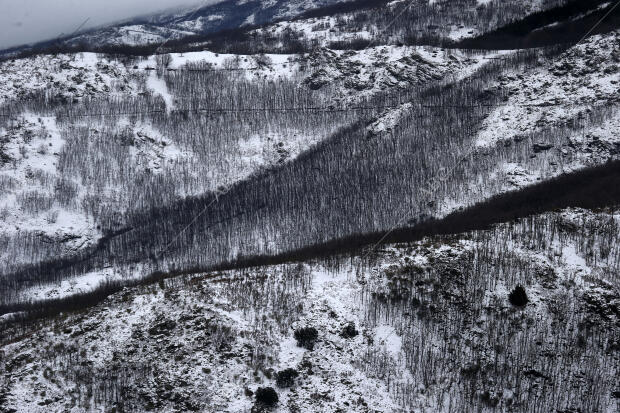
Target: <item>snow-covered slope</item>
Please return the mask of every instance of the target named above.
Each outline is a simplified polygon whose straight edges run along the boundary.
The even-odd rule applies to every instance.
[[[354,118],[355,111],[341,119],[329,115],[330,109],[357,107],[369,111],[376,96],[407,94],[411,89],[450,84],[466,79],[495,60],[512,57],[513,52],[473,53],[429,47],[377,46],[355,52],[320,48],[309,54],[284,54],[236,55],[205,51],[120,59],[88,53],[72,55],[41,56],[2,63],[7,102],[39,102],[42,95],[60,102],[77,102],[71,112],[32,108],[21,114],[13,113],[14,119],[0,130],[3,141],[2,179],[7,182],[0,197],[5,218],[0,232],[9,238],[25,236],[43,242],[51,239],[55,255],[90,245],[101,236],[101,210],[109,211],[105,222],[115,228],[122,225],[122,215],[156,192],[162,192],[157,199],[164,203],[213,191],[221,192],[252,175],[289,163]],[[182,119],[184,111],[193,110],[201,99],[200,88],[178,89],[179,82],[211,82],[210,73],[227,75],[225,85],[265,85],[283,83],[321,97],[312,107],[325,108],[319,127],[307,128],[287,118],[283,124],[277,117],[257,128],[230,129],[231,141],[221,139],[222,125],[201,120],[194,124],[201,134],[198,140],[191,131],[178,129],[185,122],[171,123],[167,119]],[[597,164],[617,154],[616,116],[612,114],[604,120],[570,134],[564,146],[555,147],[544,140],[537,145],[538,158],[522,160],[501,156],[489,176],[472,176],[471,188],[460,193],[461,199],[440,199],[441,215],[494,193],[521,187],[581,166]],[[513,95],[485,119],[476,141],[501,132],[510,141],[511,124],[530,128],[557,127],[557,122],[546,123],[542,118],[530,123],[517,112],[506,109],[533,98],[536,78],[547,79],[555,63],[514,76]],[[600,51],[603,64],[583,75],[585,80],[613,86],[615,73],[606,64],[614,55],[615,34],[595,37],[574,50],[583,49],[583,57]],[[417,106],[405,99],[403,103],[376,108],[377,115],[366,124],[369,135],[387,135],[408,119]],[[552,93],[583,96],[583,101],[576,99],[585,111],[597,104],[585,91],[574,87],[583,78],[576,74],[563,80],[556,76],[557,87],[549,87],[535,97],[544,103]],[[30,138],[37,128],[55,129],[53,142]],[[18,248],[20,259],[6,255],[6,262],[26,263],[32,247]],[[583,69],[579,54],[571,49],[560,58]],[[138,118],[129,114],[116,116],[115,112],[139,112],[138,107],[151,109],[155,115]],[[95,116],[81,102],[100,106],[102,112],[112,111],[109,118]],[[548,109],[539,104],[526,108],[535,118]],[[545,157],[558,149],[567,153],[563,162]],[[28,174],[45,174],[45,179],[25,184]],[[605,88],[598,94],[613,104],[613,94]],[[494,121],[504,110],[510,116],[504,125]],[[213,110],[230,108],[230,99],[214,105]],[[53,151],[39,153],[41,145],[51,143]],[[115,101],[128,102],[118,108],[106,106]],[[72,194],[71,202],[62,201],[64,192]],[[163,192],[162,182],[173,183]],[[204,151],[215,143],[218,150]],[[199,92],[192,100],[187,93]],[[37,202],[37,208],[23,208]],[[237,249],[230,250],[232,259]],[[52,284],[44,289],[60,287]]]
[[[506,102],[491,113],[477,139],[480,146],[488,146],[517,138],[542,129],[566,124],[577,115],[598,106],[607,106],[619,103],[620,91],[620,32],[616,31],[610,34],[593,36],[557,57],[552,58],[536,69],[526,72],[503,76],[497,84],[497,88],[508,95]]]
[[[316,46],[328,46],[332,43],[345,42],[374,41],[380,44],[412,44],[428,44],[428,38],[434,39],[433,44],[439,44],[438,40],[455,41],[479,34],[535,12],[563,4],[569,0],[486,1],[472,0],[459,0],[457,4],[450,0],[418,1],[413,6],[401,0],[391,1],[384,0],[374,3],[363,0],[223,0],[164,12],[86,31],[66,38],[0,51],[0,56],[10,56],[27,51],[63,48],[85,48],[91,50],[108,47],[121,51],[134,47],[148,46],[153,48],[177,41],[184,43],[193,50],[201,46],[222,47],[225,40],[204,43],[204,36],[224,33],[236,29],[242,34],[248,26],[248,35],[269,42],[274,39],[280,40],[269,46],[275,51],[287,40],[294,40],[306,46],[307,51]],[[260,41],[252,46],[256,49],[263,46]],[[404,14],[404,20],[396,22]]]
[[[180,10],[164,12],[146,17],[142,17],[118,24],[94,29],[61,40],[56,39],[51,43],[54,47],[88,45],[95,48],[105,46],[143,46],[168,42],[192,36],[209,34],[224,30],[237,28],[246,25],[258,25],[285,18],[291,18],[309,10],[348,0],[225,0],[214,2],[205,6],[203,1],[192,7],[186,7]],[[28,47],[10,49],[9,53],[28,49]],[[45,42],[34,47],[46,47]]]
[[[284,253],[321,242],[425,219],[586,166],[601,164],[620,155],[620,33],[597,35],[550,59],[541,51],[476,52],[425,46],[402,46],[425,36],[456,39],[485,31],[511,16],[548,7],[561,1],[438,0],[412,3],[411,13],[424,12],[419,19],[393,20],[409,3],[397,0],[384,7],[302,19],[290,18],[336,1],[232,0],[201,8],[158,15],[65,38],[65,45],[89,44],[136,46],[284,19],[225,40],[231,48],[179,52],[142,57],[85,53],[38,56],[0,62],[0,315],[0,337],[0,413],[35,412],[214,411],[231,412],[612,412],[617,410],[620,336],[620,215],[612,208],[595,212],[577,209],[550,212],[482,230],[357,251],[343,257],[209,273],[195,271],[256,254]],[[52,301],[41,304],[52,316],[21,324],[19,303],[64,299],[81,309],[56,315]],[[118,292],[100,302],[83,304],[80,294],[104,291],[104,285]],[[258,389],[274,387],[280,400],[271,408],[257,401]],[[526,288],[527,305],[509,298],[518,285]]]
[[[319,89],[327,85],[337,86],[337,100],[343,99],[348,100],[369,97],[384,91],[405,89],[414,85],[422,85],[428,82],[449,82],[466,78],[489,62],[488,58],[493,58],[510,52],[469,55],[461,51],[446,51],[435,47],[378,46],[356,51],[339,51],[327,49],[318,49],[308,57],[308,61],[312,72],[303,82],[312,89]]]
[[[161,130],[149,119],[135,119],[129,114],[140,110],[134,108],[121,110],[125,115],[112,117],[112,125],[87,111],[83,114],[59,112],[42,107],[41,100],[46,99],[58,105],[88,103],[102,105],[96,112],[106,113],[108,102],[146,97],[161,99],[168,117],[187,106],[178,103],[188,100],[171,89],[169,79],[195,69],[231,73],[231,82],[241,79],[250,83],[287,81],[298,82],[298,87],[314,90],[327,96],[331,104],[343,106],[368,99],[378,94],[433,82],[451,82],[472,73],[487,62],[485,55],[468,56],[457,51],[447,53],[436,48],[382,46],[360,51],[336,51],[322,48],[309,55],[239,55],[214,53],[210,51],[168,54],[164,68],[159,57],[120,59],[92,53],[40,56],[4,62],[0,66],[4,127],[0,129],[2,162],[0,172],[4,185],[0,196],[4,218],[0,227],[0,233],[12,235],[16,231],[30,231],[66,243],[70,250],[88,245],[100,235],[91,210],[86,203],[95,196],[100,206],[123,210],[129,208],[131,196],[121,194],[114,181],[107,184],[93,178],[101,171],[78,167],[81,152],[112,169],[119,162],[118,153],[102,156],[101,145],[108,146],[114,141],[126,155],[128,175],[138,174],[154,182],[164,176],[181,177],[188,170],[202,171],[210,179],[190,186],[177,186],[178,196],[196,195],[232,185],[260,171],[291,161],[329,135],[338,125],[328,126],[324,134],[296,127],[247,131],[222,155],[227,161],[206,163],[196,154],[200,147],[189,147],[174,136]],[[379,118],[371,128],[376,134],[391,126]],[[34,106],[21,112],[10,104],[17,103]],[[40,201],[36,208],[23,206],[36,201]],[[384,116],[395,116],[391,109]]]
[[[483,121],[479,131],[474,135],[470,153],[491,156],[497,160],[487,175],[472,180],[482,179],[484,183],[472,183],[468,193],[469,197],[478,199],[492,188],[503,191],[518,189],[531,184],[588,166],[601,164],[620,157],[620,133],[618,127],[620,84],[620,71],[618,67],[620,52],[620,32],[616,31],[608,34],[594,36],[560,54],[541,61],[535,68],[521,72],[513,71],[503,75],[495,82],[491,83],[491,92],[505,96],[503,100],[493,107]]]
[[[136,93],[132,78],[126,67],[117,60],[91,53],[43,55],[24,59],[19,59],[0,62],[0,107],[11,100],[27,100],[37,94],[53,99],[65,102],[71,102],[82,97],[101,97],[112,98],[119,95],[127,96]]]
[[[70,253],[91,244],[99,235],[93,219],[83,214],[79,203],[84,191],[80,185],[68,179],[63,179],[58,173],[59,154],[64,144],[61,131],[53,118],[37,116],[31,113],[27,113],[14,119],[6,129],[0,127],[0,179],[2,190],[0,194],[0,209],[2,216],[0,223],[0,235],[5,236],[18,236],[25,233],[32,233],[43,242],[57,244],[60,248],[59,253]],[[22,250],[19,257],[6,255],[8,249],[0,254],[2,258],[14,264],[31,261],[33,251]]]
[[[16,412],[91,411],[99,409],[177,411],[261,411],[254,398],[258,387],[273,386],[280,397],[272,412],[497,411],[526,412],[536,410],[613,411],[617,396],[618,363],[614,352],[620,320],[617,269],[618,240],[607,236],[609,228],[619,228],[620,218],[616,214],[569,210],[456,237],[426,240],[408,245],[390,246],[374,253],[371,262],[361,257],[328,263],[314,262],[190,276],[124,291],[85,312],[56,318],[25,335],[14,336],[17,330],[5,330],[1,350],[0,396],[6,408]],[[529,301],[525,307],[512,306],[507,297],[516,285],[524,285]],[[299,346],[293,332],[310,326],[319,333],[312,345]],[[291,367],[298,375],[285,387],[277,386],[277,373]],[[534,232],[544,231],[544,243]]]

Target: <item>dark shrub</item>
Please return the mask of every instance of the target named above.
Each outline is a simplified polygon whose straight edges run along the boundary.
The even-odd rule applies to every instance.
[[[281,388],[292,387],[295,383],[295,378],[299,376],[299,374],[296,370],[291,368],[286,369],[281,371],[277,373],[276,378],[276,385]]]
[[[297,341],[298,346],[303,347],[309,350],[313,350],[314,345],[318,337],[318,331],[313,327],[306,327],[295,330],[294,337]]]
[[[256,402],[265,406],[274,406],[279,400],[277,392],[271,387],[259,388],[255,391],[256,398]]]
[[[355,325],[352,321],[343,328],[340,334],[342,338],[352,338],[358,335],[359,334],[355,327]]]
[[[512,305],[521,307],[526,305],[529,301],[526,293],[524,288],[520,285],[515,287],[508,297],[509,301]]]

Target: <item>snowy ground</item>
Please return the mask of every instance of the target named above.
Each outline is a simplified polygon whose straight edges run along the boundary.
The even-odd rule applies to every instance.
[[[409,47],[380,46],[358,51],[335,51],[321,48],[309,56],[287,55],[267,55],[255,56],[219,54],[205,51],[170,55],[170,63],[165,69],[173,72],[191,69],[191,64],[204,62],[206,70],[241,70],[246,79],[276,80],[280,78],[299,79],[308,87],[320,89],[332,87],[340,93],[334,100],[345,104],[358,101],[386,90],[395,90],[433,81],[447,83],[467,77],[496,57],[510,52],[470,56],[462,52],[428,47]],[[66,143],[63,127],[59,127],[55,118],[28,112],[17,116],[0,131],[0,150],[4,156],[0,162],[0,235],[14,236],[23,233],[33,233],[44,242],[61,244],[63,253],[71,253],[92,244],[101,236],[96,221],[80,207],[89,189],[84,186],[87,179],[59,176],[57,168],[58,155]],[[499,85],[512,91],[506,107],[497,108],[486,120],[477,141],[482,149],[549,125],[560,123],[572,113],[559,111],[558,96],[575,96],[574,102],[581,111],[591,106],[613,102],[618,92],[618,72],[613,70],[619,51],[617,45],[618,33],[607,36],[597,36],[561,56],[557,62],[524,74],[500,78]],[[101,56],[86,53],[73,56],[42,56],[2,64],[0,72],[8,99],[25,99],[35,93],[63,93],[73,99],[88,96],[104,98],[134,96],[145,91],[162,97],[169,115],[176,109],[177,102],[157,68],[157,58],[151,57],[126,64]],[[222,168],[208,165],[209,186],[179,188],[179,196],[194,195],[233,184],[257,172],[292,160],[327,136],[291,129],[277,132],[263,132],[242,137],[231,148],[230,158]],[[494,173],[504,184],[502,190],[516,189],[562,172],[597,163],[618,154],[620,118],[613,113],[601,123],[568,136],[566,146],[552,149],[571,153],[571,159],[550,173],[519,162],[501,162]],[[179,144],[147,122],[135,122],[120,117],[115,132],[125,132],[129,142],[130,166],[139,172],[158,176],[198,170],[196,154]],[[103,281],[111,276],[105,271],[30,291],[33,297],[54,297],[95,287],[97,276]],[[412,104],[406,103],[399,107],[387,110],[367,127],[372,134],[379,134],[394,129]],[[60,204],[53,197],[62,178],[75,190],[69,201]],[[106,188],[98,193],[102,202],[123,206],[113,188]],[[447,199],[442,207],[448,213],[463,204]],[[5,261],[28,262],[27,251],[18,259],[0,254]],[[93,121],[89,126],[94,134],[99,126]],[[49,78],[53,79],[52,88],[48,88]]]
[[[616,31],[609,34],[592,36],[579,45],[570,49],[558,57],[547,62],[541,67],[525,73],[504,76],[499,79],[498,89],[507,92],[509,96],[507,102],[494,110],[486,120],[482,129],[477,138],[477,144],[482,147],[490,146],[549,127],[563,125],[580,113],[587,112],[589,108],[616,103],[620,90],[620,71],[617,66],[620,61],[620,32]]]
[[[453,82],[465,79],[490,62],[492,58],[512,53],[510,51],[492,52],[487,54],[469,55],[461,51],[422,46],[379,46],[357,51],[342,51],[326,49],[320,49],[309,56],[311,74],[305,78],[305,84],[312,89],[320,89],[327,85],[338,86],[336,101],[358,101],[385,91],[404,89],[416,85],[422,85],[432,82]]]
[[[265,28],[258,29],[253,31],[264,36],[268,35],[281,37],[285,32],[289,32],[294,37],[303,39],[307,41],[313,41],[323,47],[329,46],[330,42],[340,41],[365,40],[370,43],[372,38],[371,34],[371,30],[347,30],[346,22],[354,17],[353,15],[343,15],[345,16],[334,17],[328,16],[296,21],[287,21],[279,22]]]
[[[382,248],[367,259],[342,260],[338,265],[314,262],[190,276],[120,292],[96,307],[50,321],[29,334],[2,344],[0,387],[5,405],[19,412],[90,411],[106,408],[167,411],[186,410],[250,412],[257,387],[274,386],[280,397],[274,412],[405,411],[489,411],[498,408],[526,412],[534,406],[589,407],[593,398],[570,396],[559,402],[548,395],[563,394],[575,382],[600,396],[596,411],[613,411],[614,402],[610,394],[618,367],[605,351],[617,328],[620,293],[615,272],[618,242],[608,239],[609,228],[620,226],[620,216],[572,209],[531,219],[520,224],[499,225],[496,230]],[[302,327],[316,327],[319,336],[312,350],[298,346],[292,332]],[[517,283],[525,286],[530,301],[524,309],[511,306],[507,296]],[[277,371],[293,368],[299,373],[291,388],[278,388],[275,381]],[[549,243],[539,244],[531,229],[553,231]],[[510,360],[502,383],[495,382],[493,369]],[[533,399],[541,384],[553,387]],[[545,355],[551,348],[558,357],[545,362]],[[348,325],[354,326],[354,334],[343,334]],[[489,337],[501,347],[488,347]]]
[[[125,66],[119,62],[93,53],[79,53],[75,54],[44,55],[21,59],[0,62],[0,106],[14,99],[26,100],[36,93],[41,93],[51,98],[69,102],[83,97],[92,96],[106,97],[136,95],[135,83]]]
[[[63,241],[68,250],[78,249],[93,241],[97,236],[93,221],[82,214],[79,207],[80,191],[80,184],[72,181],[69,185],[75,188],[76,194],[65,202],[56,202],[54,196],[59,178],[57,168],[58,157],[64,144],[64,140],[54,118],[38,116],[27,112],[10,123],[8,129],[0,129],[0,141],[6,142],[0,148],[6,159],[0,166],[0,179],[4,185],[0,197],[0,209],[2,216],[0,223],[0,233],[14,233],[22,231],[37,231],[41,237]]]

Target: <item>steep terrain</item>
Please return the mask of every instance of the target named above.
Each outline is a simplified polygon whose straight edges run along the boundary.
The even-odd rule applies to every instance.
[[[591,37],[557,57],[534,69],[523,73],[514,73],[499,78],[495,87],[507,96],[505,103],[493,111],[486,120],[483,128],[478,137],[477,145],[486,146],[517,139],[525,135],[540,131],[545,128],[564,126],[581,113],[603,107],[611,107],[619,102],[620,80],[620,33],[616,32],[609,35],[598,35]]]
[[[389,101],[372,102],[376,97],[396,92],[406,95],[410,89],[428,83],[450,83],[473,73],[488,62],[486,55],[444,51],[426,47],[383,47],[348,52],[321,49],[312,54],[290,55],[237,55],[208,52],[175,53],[156,57],[127,59],[89,53],[34,57],[0,64],[6,90],[0,132],[2,137],[0,174],[3,184],[3,223],[1,229],[5,244],[5,272],[24,263],[42,260],[47,256],[72,255],[121,227],[126,212],[202,194],[206,191],[224,192],[237,183],[265,171],[285,165],[361,115],[376,113],[400,104]],[[248,111],[247,117],[258,122],[266,105],[276,110],[268,115],[271,122],[253,127],[229,122],[237,110]],[[227,89],[233,84],[244,85],[247,98],[232,105],[230,99],[239,89]],[[376,133],[383,133],[389,126],[379,119],[371,128]],[[193,128],[186,125],[188,117],[201,128],[201,136],[195,137]],[[285,95],[288,87],[294,87],[304,99]],[[197,84],[209,84],[207,89],[195,89]],[[222,94],[212,84],[222,84]],[[272,102],[274,94],[285,99]],[[170,189],[162,193],[162,184]],[[184,119],[176,124],[172,119]]]
[[[620,219],[614,211],[595,213],[583,210],[566,210],[495,227],[491,230],[386,247],[380,251],[356,257],[184,277],[123,291],[91,309],[50,320],[22,335],[18,329],[5,329],[1,361],[4,373],[0,379],[4,411],[30,412],[107,410],[137,411],[251,411],[258,387],[273,386],[280,396],[274,411],[515,411],[614,411],[618,404],[618,347],[620,343],[620,292],[618,281]],[[528,301],[523,307],[510,304],[509,293],[518,285],[524,285]],[[297,342],[294,332],[309,326],[319,332],[316,340]],[[278,381],[278,373],[290,367],[296,372],[291,379]]]
[[[539,33],[586,20],[572,12],[586,6],[588,19],[611,8],[611,4],[552,1],[279,1],[237,0],[143,18],[64,39],[49,52],[0,61],[0,413],[69,411],[390,412],[613,412],[619,409],[620,339],[620,217],[617,212],[620,144],[620,31],[612,25],[574,44],[551,40],[544,47],[521,50],[479,47],[481,41],[509,32]],[[463,38],[473,38],[477,51],[454,48]],[[548,25],[554,13],[543,10],[570,10]]]
[[[616,115],[617,75],[614,64],[618,34],[596,35],[580,45],[561,53],[517,52],[469,53],[426,47],[374,47],[358,51],[319,49],[310,54],[235,55],[210,52],[173,53],[156,57],[115,59],[89,54],[25,59],[26,77],[14,69],[17,62],[4,62],[16,105],[3,120],[4,204],[5,275],[18,271],[21,265],[60,256],[79,259],[82,249],[89,256],[93,247],[107,264],[113,255],[117,266],[143,261],[158,251],[167,251],[180,266],[208,265],[252,254],[278,253],[358,232],[374,231],[435,215],[440,216],[503,191],[515,189],[585,166],[595,165],[617,157]],[[66,271],[44,271],[44,278],[57,284],[76,276],[92,280],[102,264],[81,265]],[[40,282],[22,282],[12,274],[4,302],[20,297]],[[272,194],[282,189],[289,192],[283,203],[271,204]],[[45,59],[61,69],[57,74],[45,75]],[[308,225],[290,232],[302,210]],[[162,208],[165,224],[151,217],[153,207]],[[57,76],[51,89],[34,80]],[[369,192],[358,189],[375,180],[380,185]],[[184,198],[201,195],[210,190],[205,202]],[[482,105],[462,105],[483,95]],[[315,178],[301,181],[296,175],[310,172]],[[345,192],[359,198],[358,203],[340,195]],[[102,251],[99,241],[106,239],[110,246]],[[414,166],[433,160],[423,171]],[[440,190],[429,192],[428,187],[440,183]],[[195,255],[208,244],[210,253]],[[197,215],[205,221],[189,224]],[[242,113],[246,123],[234,122]],[[252,191],[242,189],[249,179]],[[374,208],[357,208],[365,204],[376,204]],[[377,181],[376,170],[386,171]],[[76,76],[84,81],[72,87]],[[155,270],[163,263],[150,262]],[[570,96],[571,102],[557,99]]]

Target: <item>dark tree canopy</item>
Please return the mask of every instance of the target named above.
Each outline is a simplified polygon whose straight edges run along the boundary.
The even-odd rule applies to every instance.
[[[509,300],[511,304],[518,307],[522,307],[526,305],[529,301],[524,287],[519,285],[515,287],[509,295]]]

